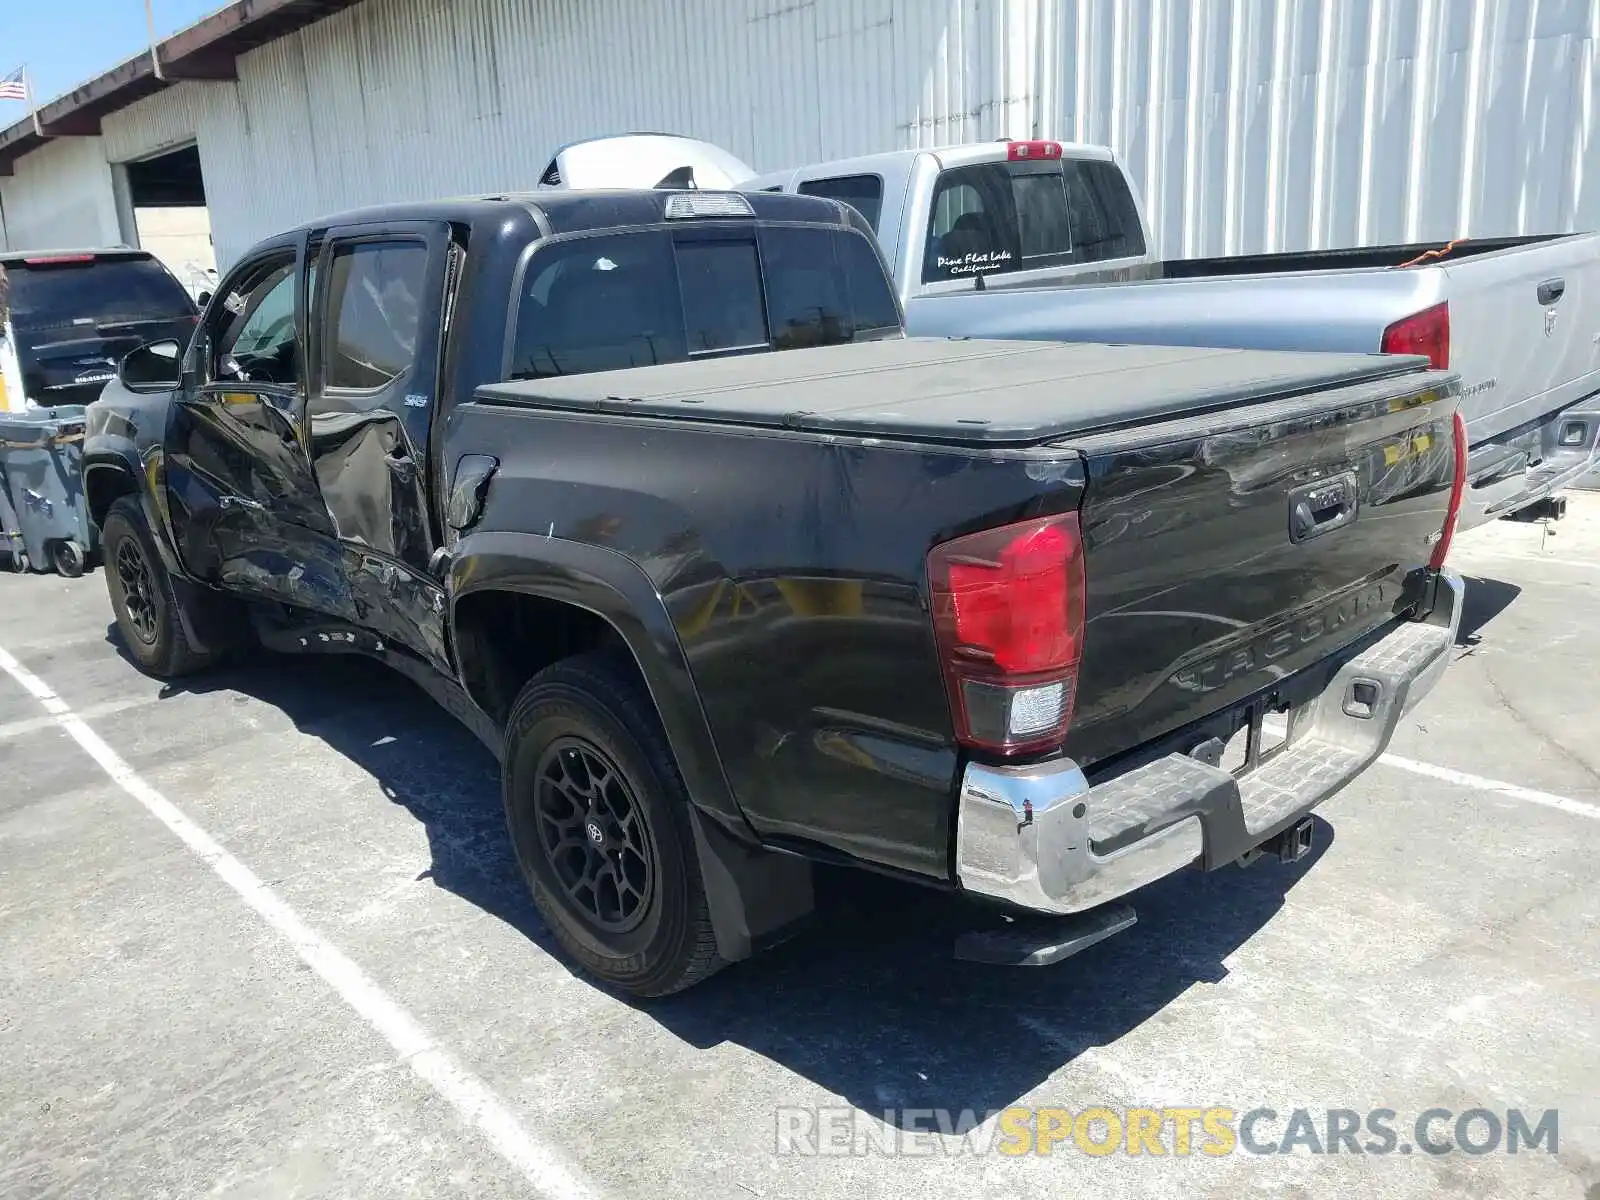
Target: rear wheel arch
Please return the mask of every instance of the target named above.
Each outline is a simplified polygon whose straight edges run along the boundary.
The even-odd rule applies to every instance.
[[[636,679],[659,721],[688,796],[695,845],[722,960],[736,961],[788,934],[813,908],[812,872],[808,861],[763,849],[732,796],[666,605],[652,582],[631,559],[607,549],[533,535],[490,533],[472,535],[457,547],[451,567],[452,625],[458,674],[471,699],[502,729],[523,686],[539,671],[566,658],[602,649]],[[556,629],[523,641],[507,633],[541,620],[553,623]]]
[[[530,534],[486,532],[471,534],[454,548],[448,582],[457,671],[465,690],[488,716],[502,726],[522,685],[538,670],[569,654],[608,647],[625,657],[648,691],[695,804],[749,834],[727,784],[672,621],[653,582],[632,559],[606,548]],[[505,621],[531,623],[541,618],[557,622],[557,628],[536,635],[531,643],[507,636]]]
[[[488,587],[461,596],[455,603],[453,625],[461,683],[475,704],[502,729],[519,692],[536,673],[560,660],[592,652],[608,652],[644,680],[637,658],[615,626],[593,610],[541,594],[508,588]]]

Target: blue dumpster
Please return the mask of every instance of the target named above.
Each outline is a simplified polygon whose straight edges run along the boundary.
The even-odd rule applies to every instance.
[[[0,414],[0,555],[7,555],[14,570],[50,568],[67,577],[82,575],[96,543],[84,502],[81,466],[84,406],[64,406]]]

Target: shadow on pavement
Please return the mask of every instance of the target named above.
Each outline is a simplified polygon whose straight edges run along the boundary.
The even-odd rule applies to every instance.
[[[1224,959],[1266,924],[1332,840],[1332,828],[1318,819],[1316,850],[1293,867],[1265,859],[1251,868],[1182,873],[1143,890],[1135,899],[1139,924],[1053,968],[1013,969],[962,963],[950,957],[955,934],[974,925],[974,910],[947,895],[858,872],[831,869],[819,875],[819,912],[807,932],[678,996],[636,1007],[684,1041],[701,1049],[729,1041],[768,1058],[870,1113],[930,1107],[986,1113],[1014,1102],[1085,1050],[1112,1042],[1151,1019],[1191,986],[1225,977]],[[360,657],[288,659],[263,654],[253,661],[173,685],[171,691],[237,691],[269,703],[375,778],[386,795],[424,825],[433,855],[423,876],[509,924],[552,955],[556,945],[531,903],[515,863],[500,807],[498,765],[477,740],[409,682]]]
[[[1457,636],[1457,644],[1463,646],[1476,646],[1481,642],[1480,630],[1508,607],[1521,593],[1521,587],[1498,580],[1471,576],[1465,579],[1466,588],[1462,614]]]
[[[480,742],[413,683],[380,664],[356,655],[289,657],[260,652],[238,663],[166,684],[162,694],[227,692],[244,693],[284,712],[301,732],[313,735],[372,776],[389,800],[407,809],[423,826],[430,842],[431,866],[421,875],[522,931],[542,948],[557,954],[556,943],[539,918],[517,868],[502,813],[498,764]],[[132,664],[113,625],[106,639]]]
[[[1185,872],[1149,887],[1133,898],[1139,924],[1051,968],[1006,968],[964,963],[950,957],[954,937],[974,922],[974,910],[951,897],[856,873],[828,883],[815,927],[808,934],[647,1010],[662,1025],[697,1047],[732,1042],[763,1055],[889,1123],[906,1123],[906,1109],[971,1109],[980,1116],[1011,1104],[1086,1050],[1114,1042],[1151,1019],[1191,986],[1225,978],[1223,960],[1266,924],[1283,905],[1284,895],[1333,840],[1331,827],[1317,819],[1317,849],[1294,867],[1263,861],[1248,869]]]

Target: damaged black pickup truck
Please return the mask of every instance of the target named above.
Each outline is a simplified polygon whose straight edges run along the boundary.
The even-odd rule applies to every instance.
[[[500,758],[509,831],[538,907],[572,958],[603,981],[644,997],[677,991],[788,933],[812,910],[814,863],[851,864],[967,895],[999,912],[1037,914],[966,945],[970,957],[1038,963],[1058,958],[1133,919],[1119,899],[1174,871],[1305,852],[1312,810],[1366,768],[1449,661],[1463,585],[1443,564],[1461,501],[1464,443],[1455,379],[1417,358],[907,338],[870,232],[850,207],[815,197],[656,191],[541,194],[391,207],[317,223],[262,243],[228,273],[189,344],[159,343],[131,353],[88,417],[86,484],[120,636],[145,670],[168,677],[205,667],[247,639],[281,651],[369,654],[406,673],[470,726]]]

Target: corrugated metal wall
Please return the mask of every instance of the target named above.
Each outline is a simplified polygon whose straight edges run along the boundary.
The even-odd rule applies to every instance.
[[[1594,143],[1600,0],[687,0],[672,6],[629,0],[372,0],[243,57],[238,84],[184,85],[106,120],[106,143],[118,153],[180,140],[186,127],[199,137],[220,263],[260,236],[319,214],[377,201],[532,185],[557,143],[636,128],[686,132],[721,144],[763,169],[875,150],[1009,136],[1050,136],[1109,143],[1121,154],[1147,200],[1162,253],[1181,256],[1600,226],[1600,148]]]
[[[99,137],[53,141],[18,160],[14,176],[0,178],[0,212],[3,216],[5,242],[8,248],[82,247],[115,244],[120,238],[116,206],[113,197],[111,174]]]
[[[1193,255],[1586,228],[1600,224],[1600,149],[1594,141],[1595,43],[1600,33],[1600,6],[1592,0],[1156,0],[1131,4],[1100,2],[1046,6],[1049,55],[1039,75],[1044,125],[1078,138],[1114,145],[1140,182],[1167,255]]]
[[[119,111],[107,115],[101,124],[106,156],[113,162],[133,161],[194,142],[206,111],[213,98],[230,89],[225,84],[182,82],[139,100]]]

